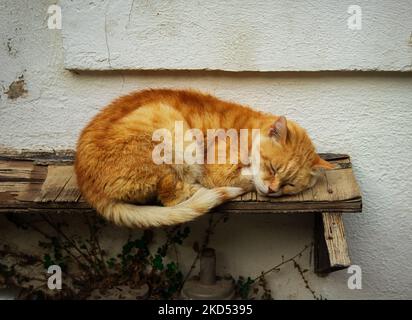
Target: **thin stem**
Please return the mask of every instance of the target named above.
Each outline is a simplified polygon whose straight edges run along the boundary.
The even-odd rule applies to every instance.
[[[294,266],[298,271],[301,277],[305,284],[305,286],[312,295],[316,301],[322,298],[317,296],[315,291],[310,287],[309,282],[306,278],[303,271],[301,266],[294,260],[293,259],[294,265]]]
[[[77,257],[69,250],[63,246],[62,249],[74,259],[79,265],[87,270],[88,269],[87,265],[81,262],[78,257]],[[54,238],[52,237],[43,231],[32,223],[30,224],[28,224],[26,225],[42,235],[47,239],[51,240]],[[42,215],[42,217],[44,221],[44,217]]]
[[[303,253],[305,251],[310,247],[307,244],[301,251],[292,257],[286,260],[284,260],[280,263],[266,271],[261,273],[262,274],[251,280],[252,282],[252,283],[261,278],[265,276],[275,270],[279,269],[279,267],[293,261],[295,261],[296,258],[300,257]]]
[[[103,268],[104,273],[106,274],[108,273],[106,265],[104,262],[104,258],[103,251],[101,248],[98,236],[97,235],[97,231],[89,216],[87,214],[86,216],[86,221],[89,229],[90,237],[90,244],[94,246],[93,247],[92,249],[93,253],[92,255],[95,259],[96,263],[100,264]]]
[[[78,248],[77,244],[66,235],[60,228],[56,226],[43,214],[41,214],[41,215],[46,222],[59,234],[62,235],[65,240],[68,241],[75,250],[91,265],[89,266],[93,268],[94,266],[93,260],[92,260]]]

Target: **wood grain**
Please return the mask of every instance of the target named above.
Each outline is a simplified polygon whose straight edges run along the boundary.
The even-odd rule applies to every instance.
[[[56,165],[49,165],[48,170],[47,177],[42,186],[40,194],[35,200],[35,202],[59,202],[58,198],[63,191],[67,184],[74,174],[73,167],[70,165],[64,165],[60,166]],[[73,197],[70,201],[76,201]]]
[[[352,170],[349,156],[341,154],[322,154],[323,158],[336,164],[336,169],[323,172],[317,184],[312,188],[300,194],[275,198],[263,197],[253,192],[241,196],[215,209],[219,213],[265,213],[269,214],[280,213],[316,213],[315,229],[315,271],[319,273],[327,273],[344,268],[350,265],[350,261],[342,218],[342,213],[349,212],[360,212],[362,208],[362,201],[361,194]],[[67,213],[82,214],[94,211],[82,198],[77,186],[76,179],[72,164],[74,153],[66,151],[62,153],[45,153],[27,152],[7,154],[0,154],[0,213],[35,213],[39,212],[54,214]]]
[[[339,266],[346,267],[350,265],[350,261],[347,243],[345,233],[344,226],[341,213],[322,213],[323,224],[324,228],[324,237],[328,248],[330,264],[335,267]]]
[[[72,164],[74,153],[67,151],[61,153],[44,153],[26,152],[0,155],[0,212],[24,212],[43,209],[57,209],[76,212],[87,209],[91,210],[81,196],[77,186]],[[220,213],[302,213],[325,212],[360,212],[362,208],[362,201],[360,191],[353,173],[349,156],[340,154],[323,154],[322,157],[337,164],[336,169],[322,173],[318,183],[312,188],[300,194],[275,198],[262,197],[254,192],[246,194],[217,208],[216,211]]]
[[[315,224],[315,271],[318,273],[328,273],[346,268],[351,264],[342,217],[342,213],[336,212],[337,213],[324,212],[316,215]]]

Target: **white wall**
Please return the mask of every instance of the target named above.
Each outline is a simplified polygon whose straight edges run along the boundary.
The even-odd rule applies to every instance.
[[[412,211],[412,201],[409,194],[412,189],[410,160],[412,156],[412,145],[410,139],[412,132],[412,77],[410,73],[234,73],[198,71],[94,72],[73,73],[64,69],[61,31],[47,29],[47,8],[53,1],[23,1],[1,0],[0,8],[0,88],[0,146],[36,149],[73,148],[80,130],[93,115],[113,98],[133,90],[150,87],[193,87],[264,110],[289,116],[308,129],[320,151],[349,153],[353,158],[354,169],[363,193],[364,213],[345,215],[345,222],[352,261],[363,268],[363,290],[351,291],[346,286],[347,274],[343,270],[322,279],[308,272],[309,280],[317,292],[328,298],[412,298]],[[310,216],[254,216],[251,212],[248,216],[232,217],[228,223],[219,226],[211,244],[217,248],[219,269],[236,274],[253,275],[279,262],[281,255],[291,256],[312,240],[312,221]],[[308,298],[312,297],[291,265],[269,278],[275,298]],[[13,100],[5,92],[18,77],[23,75],[27,93]],[[206,226],[206,218],[192,224],[194,237],[199,237]],[[189,243],[183,254],[187,257],[192,255]],[[232,237],[227,238],[228,229]]]
[[[70,69],[104,70],[123,69],[179,69],[249,71],[286,71],[361,70],[412,71],[411,59],[412,47],[410,40],[412,21],[410,17],[412,2],[407,0],[398,0],[395,6],[392,1],[344,0],[318,0],[314,1],[296,0],[271,1],[265,0],[229,0],[187,1],[183,0],[163,1],[104,0],[86,4],[83,0],[61,0],[64,15],[63,42],[65,52],[65,66]],[[352,26],[360,26],[360,31]]]

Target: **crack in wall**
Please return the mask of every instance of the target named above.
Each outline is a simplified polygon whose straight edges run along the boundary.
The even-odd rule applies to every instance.
[[[112,68],[111,61],[111,54],[108,41],[107,28],[107,8],[106,6],[105,19],[104,27],[105,35],[105,40],[107,51],[107,60],[110,68]]]

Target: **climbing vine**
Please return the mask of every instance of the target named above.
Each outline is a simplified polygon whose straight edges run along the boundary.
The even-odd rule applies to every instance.
[[[48,215],[40,214],[40,219],[34,222],[18,221],[15,216],[9,216],[9,220],[19,227],[27,230],[31,229],[41,234],[46,240],[40,241],[38,245],[47,252],[42,256],[29,255],[22,253],[17,253],[5,244],[1,249],[0,253],[6,263],[0,263],[0,284],[22,288],[20,298],[26,299],[35,298],[70,298],[83,299],[104,296],[108,290],[117,287],[128,287],[133,294],[133,289],[139,289],[144,285],[148,286],[148,292],[142,297],[137,296],[132,298],[172,299],[177,297],[183,280],[183,276],[176,255],[175,259],[170,258],[170,249],[182,244],[191,231],[188,227],[180,227],[162,230],[165,234],[164,241],[157,246],[153,245],[154,231],[147,230],[137,237],[130,237],[123,245],[120,252],[115,255],[109,255],[101,246],[99,236],[100,229],[106,222],[97,217],[85,217],[89,230],[89,235],[85,238],[68,236],[66,230],[69,226],[63,223],[53,221]],[[34,278],[30,276],[24,276],[24,268],[28,265],[35,266],[47,269],[50,265],[59,265],[63,272],[71,279],[63,282],[63,287],[56,296],[55,291],[48,290],[46,275],[42,278]],[[46,223],[53,232],[47,232],[39,227],[40,222]],[[33,287],[33,281],[40,284]]]
[[[293,263],[294,268],[298,270],[299,274],[303,281],[306,289],[310,292],[314,299],[318,300],[322,300],[326,299],[321,295],[318,295],[315,291],[310,285],[305,275],[308,270],[302,268],[298,261],[302,256],[304,252],[310,248],[312,244],[305,246],[302,250],[292,257],[287,259],[283,255],[281,258],[281,262],[273,267],[265,271],[262,271],[260,275],[254,278],[240,276],[237,281],[237,290],[238,296],[242,299],[250,299],[254,297],[253,294],[256,295],[261,288],[262,293],[260,298],[266,300],[271,300],[273,299],[271,291],[267,286],[266,275],[271,273],[280,271],[282,266],[287,265],[285,264]]]
[[[161,229],[156,233],[164,233],[160,243],[154,242],[155,234],[151,229],[137,234],[130,234],[118,253],[108,252],[101,245],[101,229],[107,225],[105,221],[94,215],[83,216],[88,232],[84,237],[70,235],[67,231],[71,228],[67,223],[59,221],[46,214],[39,214],[36,219],[21,219],[14,215],[8,215],[9,221],[19,228],[39,233],[44,240],[38,242],[38,246],[44,253],[40,255],[29,254],[15,250],[6,244],[0,247],[0,286],[8,286],[19,288],[19,299],[97,299],[107,297],[125,299],[179,299],[180,292],[185,282],[192,276],[202,254],[207,247],[217,225],[228,220],[228,216],[211,214],[201,242],[194,242],[192,247],[195,252],[195,256],[187,272],[183,273],[179,260],[179,248],[191,233],[189,226],[183,226]],[[315,299],[323,299],[310,286],[305,276],[306,270],[297,263],[309,246],[305,246],[299,253],[288,259],[282,258],[282,262],[254,277],[239,276],[235,283],[237,297],[241,299],[273,299],[271,291],[268,287],[266,277],[270,272],[279,271],[284,264],[293,263],[303,280],[305,286]],[[44,270],[53,265],[60,266],[66,277],[61,290],[49,290],[47,286],[47,273],[30,271],[39,268]],[[42,274],[36,278],[32,274]]]

